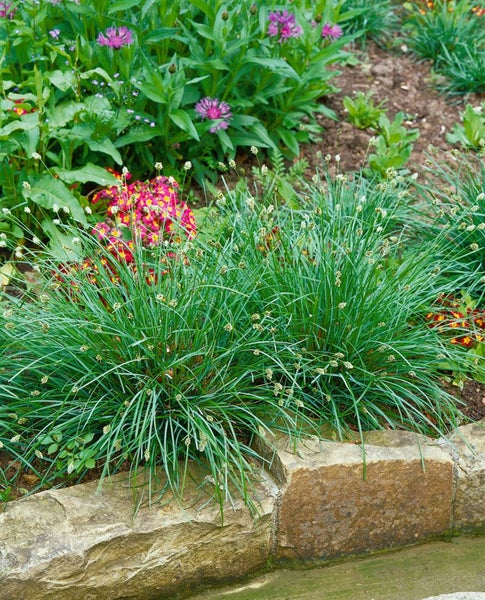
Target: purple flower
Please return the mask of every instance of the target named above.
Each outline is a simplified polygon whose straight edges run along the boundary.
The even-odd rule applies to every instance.
[[[336,24],[332,25],[328,23],[325,23],[322,29],[322,37],[331,40],[335,40],[339,38],[343,35],[343,31],[341,27]]]
[[[117,28],[115,27],[108,28],[104,34],[100,33],[97,38],[97,42],[102,46],[110,47],[115,49],[119,49],[124,46],[127,46],[133,43],[133,32],[125,26]]]
[[[195,110],[202,119],[208,119],[212,121],[218,121],[208,130],[213,133],[221,129],[227,129],[232,115],[228,104],[215,98],[205,97],[196,104]]]
[[[281,43],[292,37],[298,37],[302,34],[302,29],[296,22],[295,15],[290,13],[286,10],[282,11],[271,12],[269,15],[268,35],[272,37],[279,37],[278,41]]]
[[[0,2],[0,17],[11,19],[13,19],[15,15],[16,9],[9,10],[11,7],[11,3],[4,2]]]
[[[49,31],[50,36],[54,39],[58,39],[60,34],[60,30],[58,29],[53,29]]]

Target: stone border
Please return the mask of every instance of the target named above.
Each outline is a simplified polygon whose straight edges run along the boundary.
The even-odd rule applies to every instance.
[[[133,509],[143,487],[118,474],[98,492],[96,481],[61,490],[50,490],[8,504],[0,517],[0,579],[2,600],[109,600],[123,598],[162,600],[193,591],[199,586],[240,578],[263,571],[270,561],[325,559],[360,554],[422,541],[453,531],[485,530],[485,420],[459,428],[450,436],[437,441],[403,432],[371,432],[366,435],[365,455],[360,444],[307,440],[295,447],[287,437],[277,436],[259,449],[269,461],[269,473],[264,473],[254,492],[260,509],[256,517],[239,501],[225,508],[223,525],[217,507],[208,502],[202,486],[189,483],[182,504],[168,499]]]

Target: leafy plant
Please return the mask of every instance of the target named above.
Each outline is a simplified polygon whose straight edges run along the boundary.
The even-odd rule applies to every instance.
[[[319,113],[334,116],[319,100],[334,89],[330,81],[339,72],[329,66],[345,62],[351,55],[343,49],[353,36],[343,34],[338,22],[352,18],[341,9],[343,3],[310,3],[300,0],[286,14],[274,1],[259,7],[249,0],[209,3],[205,2],[136,0],[126,3],[88,0],[80,4],[71,0],[61,3],[27,1],[14,4],[2,18],[0,45],[2,55],[0,89],[0,183],[3,209],[14,212],[19,227],[11,229],[0,220],[3,232],[22,247],[26,230],[33,238],[45,241],[51,236],[53,219],[66,220],[67,211],[74,222],[85,226],[85,197],[96,187],[115,183],[101,167],[126,167],[137,178],[144,178],[162,158],[168,175],[181,172],[183,162],[191,161],[196,179],[213,176],[213,167],[228,154],[231,158],[241,146],[278,149],[288,155],[298,155],[300,143],[319,137],[321,129],[315,116]],[[323,35],[325,25],[339,30],[339,35]],[[281,25],[291,21],[291,36]],[[329,22],[321,22],[322,13]]]
[[[477,107],[467,104],[462,115],[462,124],[455,124],[453,131],[446,136],[447,140],[453,144],[460,144],[465,148],[470,148],[480,152],[485,151],[485,101]]]
[[[472,12],[473,3],[467,0],[454,1],[438,0],[431,9],[424,9],[416,3],[405,3],[404,7],[408,11],[404,21],[404,29],[410,33],[403,41],[421,58],[431,60],[438,66],[442,58],[444,50],[453,56],[459,44],[466,45],[471,48],[475,45],[483,44],[485,38],[481,21]]]
[[[392,43],[392,35],[396,31],[398,24],[398,18],[391,0],[376,0],[370,3],[365,0],[346,0],[344,6],[353,16],[346,28],[350,33],[355,33],[359,32],[359,42],[365,43],[366,38],[370,38],[380,45],[387,46]]]
[[[353,98],[346,96],[343,99],[343,104],[348,116],[349,122],[361,129],[371,128],[378,129],[380,116],[385,114],[385,102],[381,102],[376,106],[372,99],[373,91],[367,93],[359,92],[355,93]]]
[[[369,168],[365,171],[369,174],[377,173],[383,178],[386,174],[402,168],[408,160],[411,154],[413,146],[413,142],[419,137],[419,129],[414,129],[408,130],[403,124],[405,117],[404,113],[398,112],[392,122],[388,118],[385,114],[380,115],[378,127],[379,135],[372,140],[373,151],[368,157]]]

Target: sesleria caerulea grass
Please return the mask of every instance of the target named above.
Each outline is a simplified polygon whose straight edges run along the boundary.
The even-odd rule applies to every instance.
[[[127,460],[133,469],[146,465],[152,475],[161,466],[169,488],[182,493],[184,472],[179,463],[191,460],[204,464],[215,495],[221,503],[235,490],[249,501],[247,476],[252,472],[254,452],[249,444],[253,435],[259,435],[276,417],[284,428],[295,429],[295,415],[279,405],[274,395],[258,384],[272,360],[256,351],[261,343],[259,330],[253,328],[249,311],[254,277],[240,278],[237,272],[221,268],[218,248],[158,248],[151,254],[139,250],[133,266],[120,263],[88,234],[81,236],[84,254],[92,258],[91,268],[85,270],[47,258],[36,263],[42,274],[52,274],[40,292],[21,301],[2,303],[2,325],[7,335],[2,340],[1,374],[0,440],[10,453],[23,456],[25,462],[44,471],[44,479],[79,476],[96,464],[104,475],[115,471]]]
[[[271,266],[265,280],[255,292],[264,312],[273,318],[272,333],[282,368],[270,374],[272,383],[282,398],[292,397],[300,410],[332,428],[338,436],[344,436],[349,429],[400,428],[435,434],[460,422],[455,400],[441,389],[439,379],[442,362],[460,350],[445,346],[435,331],[424,322],[423,312],[440,294],[449,291],[451,283],[440,277],[442,265],[436,260],[437,251],[431,242],[427,246],[410,245],[420,230],[411,226],[417,214],[405,194],[400,196],[392,183],[364,186],[359,180],[348,182],[324,178],[308,187],[308,194],[300,198],[301,210],[274,208],[268,216],[269,207],[249,208],[253,215],[248,217],[259,236],[254,258],[257,263],[259,251]]]
[[[9,454],[21,457],[46,483],[79,476],[95,465],[104,477],[128,463],[133,471],[146,466],[155,490],[159,474],[173,492],[182,494],[189,463],[197,462],[206,472],[205,484],[221,505],[234,494],[251,503],[251,485],[258,473],[255,439],[278,428],[292,435],[315,434],[321,425],[343,439],[349,430],[399,428],[437,435],[461,422],[455,400],[440,388],[441,366],[464,358],[463,350],[446,344],[436,330],[429,327],[424,315],[437,296],[450,291],[452,283],[440,275],[449,262],[440,233],[425,245],[417,243],[422,236],[410,189],[393,179],[382,183],[322,175],[301,186],[289,205],[264,202],[241,186],[221,199],[212,216],[212,234],[192,241],[136,251],[132,265],[121,263],[90,235],[76,232],[78,250],[69,249],[70,261],[34,256],[40,279],[23,300],[2,298],[0,374],[0,442]]]

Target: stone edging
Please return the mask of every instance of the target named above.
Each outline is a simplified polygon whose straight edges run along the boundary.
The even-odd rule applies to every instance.
[[[226,507],[222,526],[218,510],[196,484],[188,485],[183,504],[165,500],[134,510],[134,499],[142,488],[133,488],[123,475],[115,476],[98,494],[96,481],[62,490],[47,491],[8,504],[0,519],[0,595],[3,600],[105,600],[129,598],[142,600],[172,598],[204,584],[239,578],[264,570],[269,561],[325,559],[365,553],[422,541],[452,531],[483,530],[485,526],[485,420],[459,428],[449,439],[433,440],[403,432],[371,432],[366,435],[365,468],[361,446],[355,444],[308,440],[294,448],[286,436],[277,437],[261,449],[270,463],[269,474],[265,472],[255,490],[259,504],[259,516],[253,517],[241,501]]]

